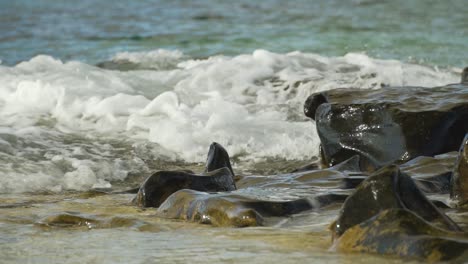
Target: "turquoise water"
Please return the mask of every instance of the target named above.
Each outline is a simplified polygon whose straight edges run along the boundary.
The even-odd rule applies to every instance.
[[[217,0],[197,1],[150,1],[146,0],[96,1],[92,0],[70,1],[40,0],[17,0],[13,1],[0,1],[0,58],[3,64],[10,65],[27,60],[39,54],[47,54],[64,61],[77,60],[89,63],[96,63],[109,58],[117,52],[128,51],[147,51],[161,48],[179,51],[196,58],[222,54],[230,56],[249,53],[257,49],[263,49],[279,53],[283,53],[297,50],[329,56],[341,56],[349,52],[363,52],[374,58],[393,59],[431,65],[463,67],[467,65],[468,35],[468,5],[465,0],[433,1],[419,0],[407,1],[403,0],[393,1],[364,0],[342,1],[282,1],[276,0],[256,1],[221,1]]]

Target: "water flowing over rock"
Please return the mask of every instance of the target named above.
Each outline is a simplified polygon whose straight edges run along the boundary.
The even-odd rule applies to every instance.
[[[190,190],[181,190],[169,196],[166,200],[157,210],[157,215],[161,217],[179,219],[197,222],[205,224],[211,224],[215,226],[233,226],[237,227],[256,226],[263,225],[264,217],[284,217],[313,208],[307,199],[301,199],[290,201],[271,201],[256,199],[237,193],[222,193],[212,194]]]

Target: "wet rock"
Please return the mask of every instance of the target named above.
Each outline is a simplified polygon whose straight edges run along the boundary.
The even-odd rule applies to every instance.
[[[147,178],[140,188],[132,204],[143,207],[158,207],[168,197],[173,193],[179,190],[186,189],[209,192],[227,191],[231,191],[236,189],[232,174],[228,168],[225,167],[220,169],[200,175],[197,175],[179,171],[159,171]]]
[[[395,162],[402,163],[419,156],[431,156],[457,150],[464,136],[468,131],[468,86],[466,82],[461,84],[454,84],[441,87],[428,88],[418,87],[385,87],[377,90],[359,89],[338,89],[312,95],[306,100],[304,113],[315,120],[318,134],[320,138],[323,163],[329,166],[335,165],[355,155],[359,155],[362,169],[368,171],[373,171],[384,166]]]
[[[223,147],[217,143],[213,143],[210,147],[207,160],[205,172],[199,175],[184,171],[160,171],[153,174],[144,181],[132,203],[138,206],[145,207],[158,207],[168,197],[173,193],[179,190],[186,189],[209,192],[231,191],[236,189],[233,172],[229,159],[229,155]]]
[[[109,70],[126,71],[138,70],[142,70],[146,68],[141,68],[141,66],[135,63],[128,60],[116,60],[114,61],[106,61],[100,62],[96,65],[97,67]]]
[[[224,167],[228,168],[233,176],[234,177],[235,175],[230,162],[230,158],[226,150],[219,144],[215,142],[213,142],[210,146],[207,158],[205,169],[205,173],[213,171]]]
[[[424,196],[412,179],[408,175],[401,173],[397,166],[393,165],[382,168],[376,172],[361,183],[355,191],[345,201],[339,214],[338,218],[332,226],[333,237],[340,237],[346,230],[371,218],[384,210],[394,208],[405,209],[411,211],[423,219],[445,229],[455,231],[462,231],[459,227]]]
[[[67,213],[58,214],[46,217],[37,223],[42,226],[53,227],[79,227],[94,228],[101,222],[92,218],[73,214]]]
[[[319,93],[308,97],[305,102],[304,109],[304,113],[305,115],[313,120],[315,120],[316,111],[318,107],[322,104],[327,103],[329,102],[326,93]]]
[[[419,189],[426,194],[444,194],[449,192],[450,186],[451,175],[453,168],[453,164],[455,163],[457,156],[457,152],[451,152],[433,157],[427,157],[421,156],[409,161],[404,164],[400,165],[400,170],[411,177],[415,182]]]
[[[450,197],[457,202],[458,205],[462,205],[468,203],[468,133],[464,139],[461,145],[456,163],[454,168],[450,185]]]
[[[433,157],[421,156],[411,160],[399,166],[401,171],[411,177],[421,191],[426,194],[442,194],[449,193],[451,176],[453,169],[453,165],[456,161],[458,152],[451,152]],[[356,188],[360,183],[366,179],[366,176],[354,175],[349,172],[349,177],[343,178],[340,188],[345,189]]]
[[[461,79],[461,83],[466,84],[468,84],[468,67],[466,67],[462,72]]]
[[[265,217],[286,217],[293,214],[312,209],[313,205],[307,199],[300,199],[289,201],[270,201],[253,198],[241,193],[209,193],[190,190],[180,190],[170,196],[166,200],[157,210],[157,216],[165,218],[179,219],[217,226],[232,226],[236,227],[257,226],[263,225]],[[328,198],[333,199],[333,197]]]
[[[360,252],[386,254],[390,254],[402,257],[415,258],[429,262],[450,261],[466,261],[468,258],[468,236],[465,234],[456,233],[437,228],[421,218],[414,213],[404,209],[389,209],[380,212],[375,216],[347,229],[340,238],[335,241],[334,248],[339,251],[346,252]]]
[[[150,230],[153,231],[159,231],[159,228],[151,224],[137,219],[117,216],[109,219],[98,219],[95,217],[80,215],[80,214],[64,212],[45,217],[35,224],[43,228],[80,228],[91,229],[114,228],[126,227],[129,228],[135,228],[142,231]]]

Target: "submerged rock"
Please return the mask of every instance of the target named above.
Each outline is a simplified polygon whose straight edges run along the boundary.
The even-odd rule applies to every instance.
[[[454,168],[453,173],[451,180],[450,191],[450,197],[456,201],[458,205],[462,205],[468,202],[468,133],[464,139],[461,145],[456,163]]]
[[[77,214],[70,213],[64,212],[66,213],[60,213],[48,216],[35,223],[37,225],[43,228],[81,228],[92,229],[113,228],[126,227],[135,228],[142,231],[149,230],[158,231],[159,228],[149,223],[139,220],[135,218],[131,218],[115,216],[108,219],[99,219],[94,216],[85,216]]]
[[[92,218],[73,214],[67,213],[59,213],[61,214],[52,215],[44,218],[38,222],[39,225],[49,227],[85,227],[90,229],[94,228],[100,224],[100,221]]]
[[[396,162],[402,163],[419,156],[431,156],[457,150],[464,136],[468,131],[468,84],[464,83],[432,88],[414,87],[385,87],[377,90],[359,89],[337,89],[311,95],[307,100],[304,107],[304,111],[307,116],[315,120],[318,134],[321,141],[321,153],[324,164],[331,167],[355,155],[359,155],[362,169],[368,171],[373,171],[386,165]]]
[[[306,199],[300,199],[289,201],[270,201],[258,199],[249,196],[238,192],[224,193],[209,193],[190,190],[180,190],[169,197],[157,210],[157,216],[165,218],[179,219],[217,226],[232,226],[236,227],[257,226],[263,225],[265,217],[284,217],[315,208],[313,204],[323,203],[322,205],[331,203],[337,197],[318,197],[314,203]]]
[[[420,156],[405,163],[399,166],[401,171],[408,175],[413,179],[420,190],[427,194],[445,194],[449,193],[451,176],[453,169],[453,165],[457,158],[457,152],[451,152],[433,157]]]
[[[335,241],[334,248],[339,251],[350,252],[360,252],[386,254],[391,254],[403,257],[418,258],[429,262],[450,261],[465,261],[468,257],[468,235],[448,231],[435,227],[418,216],[414,213],[404,209],[389,209],[380,212],[375,216],[347,229],[340,238]]]
[[[329,168],[321,170],[319,169],[309,169],[304,167],[296,170],[290,173],[274,175],[262,176],[255,175],[249,176],[245,176],[236,183],[239,188],[247,188],[251,187],[264,189],[267,188],[280,188],[290,190],[299,193],[310,190],[310,195],[316,194],[315,188],[346,189],[353,188],[356,186],[349,186],[351,181],[356,178],[362,179],[366,177],[368,173],[361,173],[359,165],[359,156],[356,155],[341,163]],[[346,188],[342,187],[347,186]]]
[[[439,155],[432,157],[421,156],[411,160],[399,166],[401,172],[410,176],[421,191],[426,194],[447,194],[450,190],[451,175],[453,170],[453,165],[456,161],[458,152],[450,152],[445,154]],[[343,178],[343,184],[339,187],[345,189],[355,188],[368,177],[364,176],[356,175],[351,175],[349,177]],[[448,207],[443,202],[433,200],[432,203],[437,202],[438,206]]]
[[[217,143],[213,143],[210,147],[207,160],[205,172],[199,175],[184,171],[160,171],[153,174],[144,181],[132,203],[138,206],[145,207],[158,207],[168,197],[173,193],[179,190],[186,189],[190,189],[199,191],[210,192],[231,191],[236,189],[233,171],[229,160],[229,156],[225,149]]]
[[[333,237],[339,237],[350,228],[367,220],[384,210],[394,208],[404,209],[409,210],[425,220],[448,230],[457,231],[461,231],[460,227],[449,218],[427,199],[408,175],[401,173],[397,166],[393,165],[381,169],[370,176],[363,182],[358,187],[346,200],[343,205],[337,220],[332,225]]]

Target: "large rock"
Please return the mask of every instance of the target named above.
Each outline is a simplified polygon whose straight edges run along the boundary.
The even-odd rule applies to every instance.
[[[404,209],[388,209],[365,221],[348,229],[334,244],[334,248],[339,251],[346,252],[360,252],[386,254],[391,254],[401,257],[416,258],[427,262],[452,261],[466,261],[468,258],[468,236],[465,234],[450,232],[436,227],[427,222],[412,212]]]
[[[450,197],[456,201],[458,205],[462,205],[468,203],[468,133],[464,139],[462,143],[460,148],[458,157],[452,175],[450,193]]]
[[[383,211],[391,208],[404,209],[411,211],[423,219],[445,229],[455,231],[461,231],[460,227],[456,224],[427,199],[408,175],[401,173],[397,166],[391,165],[377,171],[358,186],[354,193],[349,196],[344,203],[337,219],[332,225],[333,238],[341,236],[346,230],[371,218]]]
[[[360,158],[362,170],[373,171],[383,166],[396,162],[402,163],[419,156],[431,156],[457,150],[464,136],[468,131],[468,83],[463,83],[431,88],[415,87],[385,87],[377,90],[361,89],[338,89],[312,95],[306,100],[304,111],[307,116],[315,120],[318,133],[321,143],[322,162],[327,166],[333,166],[357,154]]]
[[[173,193],[179,190],[188,189],[206,192],[210,192],[231,191],[236,189],[233,171],[229,160],[229,156],[225,149],[217,143],[213,143],[210,147],[207,160],[205,172],[199,175],[184,171],[158,171],[145,180],[140,187],[137,194],[132,203],[138,206],[145,207],[158,207],[168,197]]]

